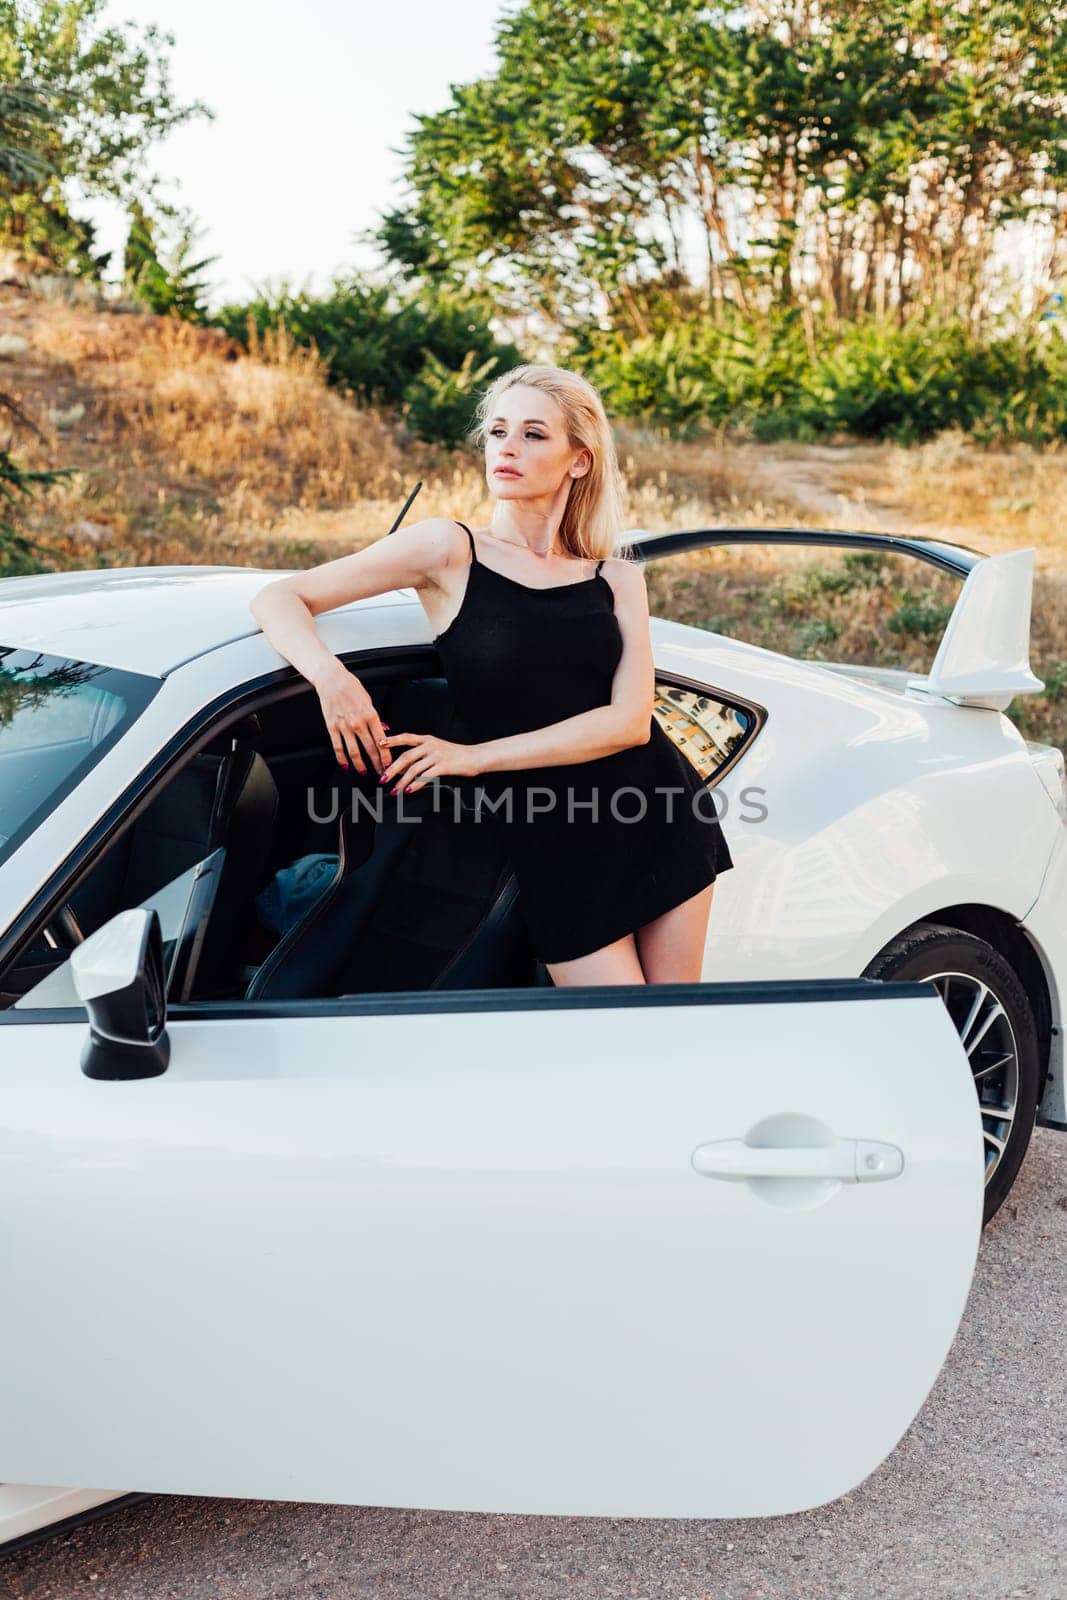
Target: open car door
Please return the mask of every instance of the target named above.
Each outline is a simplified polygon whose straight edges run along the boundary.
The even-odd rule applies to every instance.
[[[708,548],[737,545],[835,548],[911,557],[963,581],[928,673],[904,675],[907,687],[958,704],[1005,710],[1015,695],[1041,692],[1046,685],[1030,670],[1029,649],[1035,548],[1029,547],[990,556],[961,545],[931,538],[840,530],[773,528],[721,528],[680,530],[656,535],[633,530],[625,535],[626,548],[642,562]],[[824,665],[845,667],[843,663],[820,662]]]
[[[849,1491],[886,1457],[921,1407],[949,1350],[967,1297],[981,1229],[983,1160],[980,1118],[966,1053],[933,984],[823,980],[374,994],[323,1001],[173,1006],[147,1076],[91,1077],[85,1012],[0,1012],[0,1167],[4,1185],[1,1476],[10,1481],[180,1493],[530,1514],[728,1517],[798,1512]],[[92,993],[107,985],[108,924]]]

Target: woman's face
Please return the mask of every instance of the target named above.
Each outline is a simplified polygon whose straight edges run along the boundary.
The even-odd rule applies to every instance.
[[[591,466],[591,453],[585,448],[574,449],[567,440],[562,409],[553,397],[535,387],[517,384],[504,391],[489,422],[485,443],[486,482],[492,494],[502,500],[521,500],[554,495],[568,476],[583,476]]]

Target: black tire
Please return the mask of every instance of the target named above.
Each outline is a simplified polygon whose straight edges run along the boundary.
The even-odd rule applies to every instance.
[[[1022,982],[1009,961],[985,940],[952,927],[924,921],[915,924],[882,948],[860,975],[890,981],[944,979],[935,982],[960,1032],[977,999],[982,1003],[981,983],[988,991],[993,1020],[975,1049],[972,1063],[982,1115],[986,1155],[986,1182],[983,1223],[989,1222],[1009,1193],[1031,1140],[1043,1078],[1035,1017]],[[983,1021],[980,1008],[970,1029],[971,1034]],[[996,1115],[998,1110],[1013,1112],[1008,1118]]]

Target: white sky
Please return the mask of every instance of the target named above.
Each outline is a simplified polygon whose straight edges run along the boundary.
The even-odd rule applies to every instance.
[[[108,21],[153,22],[176,36],[171,56],[175,89],[180,100],[204,99],[217,113],[213,122],[199,120],[174,132],[155,149],[154,168],[169,181],[168,195],[191,209],[205,228],[199,254],[220,256],[208,274],[219,284],[214,299],[244,297],[255,284],[284,277],[321,288],[337,267],[372,264],[373,256],[352,243],[356,230],[371,225],[402,198],[400,146],[415,114],[440,110],[450,102],[450,84],[472,81],[493,68],[492,24],[512,7],[503,0],[461,0],[451,7],[438,0],[393,0],[393,4],[370,4],[365,0],[259,0],[252,8],[216,0],[111,0]],[[116,207],[79,205],[98,224],[100,248],[119,248],[125,238],[126,221]]]

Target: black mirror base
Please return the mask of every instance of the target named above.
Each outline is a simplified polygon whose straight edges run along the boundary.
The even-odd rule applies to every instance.
[[[142,1043],[118,1041],[100,1034],[90,1027],[81,1054],[81,1069],[87,1077],[104,1080],[131,1080],[159,1076],[166,1070],[170,1057],[170,1040],[165,1028],[154,1041]]]

